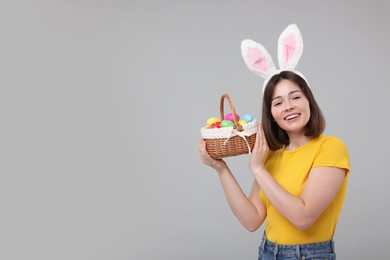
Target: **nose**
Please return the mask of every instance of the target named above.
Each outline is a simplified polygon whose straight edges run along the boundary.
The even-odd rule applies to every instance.
[[[285,111],[290,111],[290,110],[294,109],[295,106],[289,101],[287,102],[285,102]]]

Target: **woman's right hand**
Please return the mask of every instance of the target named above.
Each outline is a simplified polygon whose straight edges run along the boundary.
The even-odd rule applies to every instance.
[[[206,149],[206,141],[202,138],[200,138],[199,147],[199,152],[201,161],[205,164],[213,168],[219,172],[220,171],[227,167],[226,162],[221,159],[215,159],[211,158]]]

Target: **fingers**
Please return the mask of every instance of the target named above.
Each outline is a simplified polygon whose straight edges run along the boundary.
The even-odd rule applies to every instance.
[[[206,150],[206,143],[204,139],[202,138],[200,138],[199,145],[199,152],[202,160],[203,162],[206,155],[207,154],[208,154]]]
[[[263,147],[267,146],[267,142],[265,136],[264,130],[262,126],[261,125],[262,140],[261,145],[262,143],[262,147]]]
[[[264,150],[268,150],[268,145],[265,135],[263,127],[260,124],[259,128],[260,134],[261,132],[261,137],[260,144],[263,149]]]
[[[259,149],[260,143],[260,138],[259,134],[260,136],[259,124],[257,127],[257,130],[255,142],[253,149],[254,152],[257,151],[258,147]]]
[[[262,126],[261,125],[260,123],[258,126],[259,140],[259,144],[261,148],[263,145],[263,135],[264,135]]]
[[[268,149],[268,145],[266,140],[265,135],[263,128],[261,124],[260,123],[257,127],[257,131],[255,144],[253,150],[254,152],[258,152],[261,150],[263,151]]]
[[[198,147],[199,145],[199,150],[202,150],[203,147],[205,142],[203,138],[201,136],[200,138],[199,143]]]
[[[206,148],[206,141],[202,138],[200,138],[199,145],[199,153],[201,162],[205,164],[210,166],[216,170],[221,170],[222,168],[227,166],[225,162],[221,159],[213,159],[209,154]]]
[[[212,159],[207,151],[206,146],[206,141],[202,138],[200,138],[199,145],[199,152],[201,159],[202,162],[208,164],[210,164],[210,162]]]

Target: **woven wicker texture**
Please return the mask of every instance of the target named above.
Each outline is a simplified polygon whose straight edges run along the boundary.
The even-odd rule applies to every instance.
[[[239,136],[237,135],[230,138],[227,136],[223,138],[213,139],[209,139],[205,138],[206,144],[206,149],[211,157],[215,159],[219,159],[227,157],[236,156],[250,153],[253,149],[256,138],[256,133],[246,136]],[[236,117],[236,113],[234,105],[229,95],[227,94],[222,94],[220,101],[220,114],[221,122],[224,118],[224,103],[225,99],[227,100],[230,108],[233,115],[234,123],[234,129],[240,132],[244,131],[244,128],[237,122]],[[248,148],[248,144],[250,148],[250,152]],[[215,129],[210,129],[211,132]]]

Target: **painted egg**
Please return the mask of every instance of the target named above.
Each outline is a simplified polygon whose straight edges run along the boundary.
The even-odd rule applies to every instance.
[[[209,128],[221,128],[221,123],[222,122],[218,121],[214,123],[209,126]]]
[[[253,121],[253,117],[251,115],[247,114],[244,115],[240,118],[244,120],[248,123],[250,122]]]
[[[227,120],[223,120],[221,123],[221,127],[233,127],[234,125],[235,124],[231,121]]]
[[[216,122],[217,122],[221,121],[219,119],[215,117],[212,117],[208,119],[207,122],[207,126],[209,127]]]
[[[247,124],[247,121],[242,119],[241,119],[237,122],[241,125]]]
[[[234,122],[233,115],[234,114],[230,113],[226,115],[224,119],[227,120],[232,121],[230,122]],[[236,120],[239,121],[240,119],[240,117],[237,113],[236,115]]]

